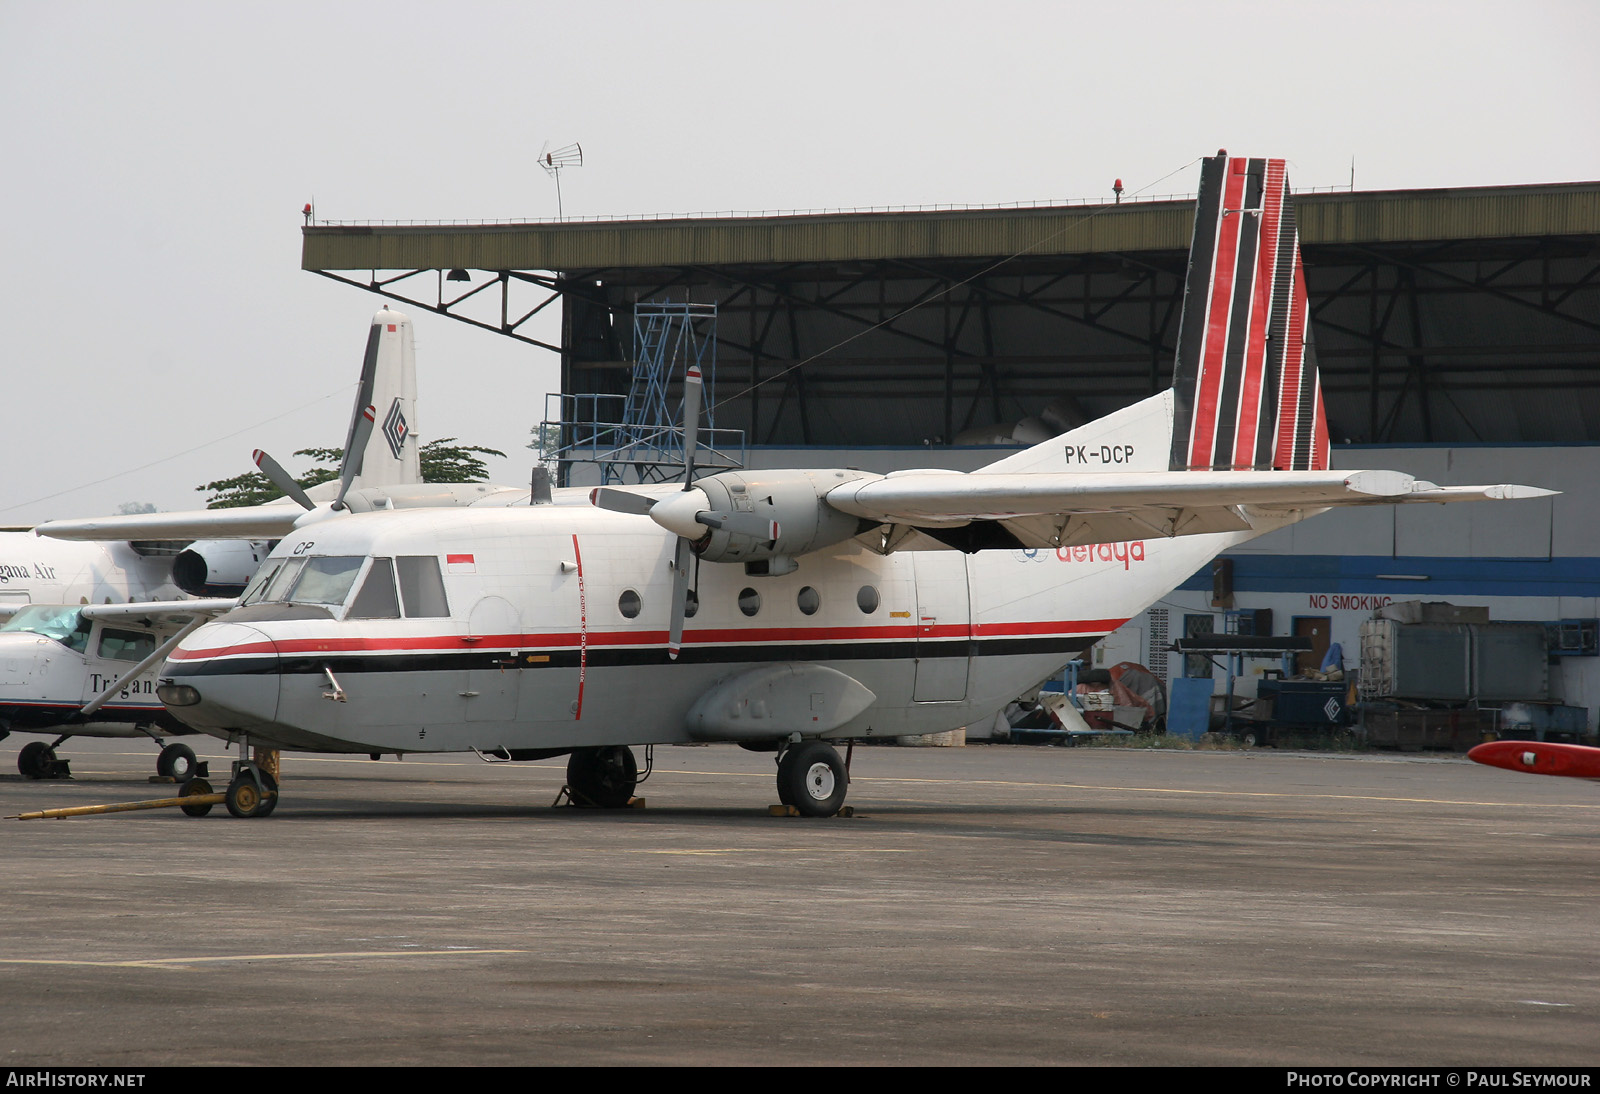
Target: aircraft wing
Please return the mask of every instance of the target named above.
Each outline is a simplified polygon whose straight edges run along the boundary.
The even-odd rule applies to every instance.
[[[184,600],[132,602],[117,604],[85,605],[80,611],[85,618],[139,618],[157,615],[171,616],[176,615],[198,616],[220,614],[238,606],[238,598],[197,598]]]
[[[958,537],[965,548],[1017,546],[1039,548],[1249,529],[1247,509],[1268,511],[1314,509],[1351,505],[1515,499],[1547,496],[1554,491],[1514,485],[1442,487],[1393,471],[1219,472],[1213,471],[1086,473],[973,473],[907,472],[841,484],[825,495],[828,506],[868,521],[924,531],[943,544],[952,540],[939,532],[987,523],[988,531]]]
[[[44,522],[34,529],[37,534],[61,539],[111,541],[232,539],[279,539],[292,531],[296,520],[307,512],[297,505],[270,503],[258,506],[102,517]]]

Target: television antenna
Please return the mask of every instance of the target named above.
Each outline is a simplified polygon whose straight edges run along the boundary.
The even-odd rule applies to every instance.
[[[556,182],[558,197],[558,218],[564,219],[560,182],[560,173],[565,168],[581,166],[583,162],[581,144],[575,143],[551,150],[547,140],[538,157],[540,165]]]

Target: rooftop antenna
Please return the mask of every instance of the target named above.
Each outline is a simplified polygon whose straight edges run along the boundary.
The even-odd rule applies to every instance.
[[[538,158],[541,167],[555,180],[558,194],[558,219],[564,219],[560,182],[560,174],[563,168],[582,166],[583,160],[581,145],[576,142],[556,149],[550,149],[548,140],[541,150]]]

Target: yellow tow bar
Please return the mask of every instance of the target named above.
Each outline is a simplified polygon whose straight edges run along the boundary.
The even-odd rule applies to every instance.
[[[12,815],[9,819],[64,819],[74,817],[175,807],[182,808],[189,816],[204,816],[216,805],[226,803],[226,794],[214,792],[205,780],[196,778],[186,784],[184,793],[178,797],[90,806],[54,809]]]

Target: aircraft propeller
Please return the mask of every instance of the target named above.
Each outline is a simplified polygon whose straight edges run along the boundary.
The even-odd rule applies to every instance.
[[[274,458],[264,451],[258,449],[253,451],[252,458],[256,465],[265,476],[287,496],[308,511],[315,508],[315,504],[301,487]]]
[[[375,423],[376,408],[369,404],[354,420],[341,463],[339,492],[329,509],[338,511],[346,509],[345,498],[361,468],[363,453]],[[316,504],[280,463],[263,450],[253,451],[253,460],[262,473],[287,496],[309,512],[316,510]]]
[[[779,533],[779,523],[747,513],[714,511],[705,492],[694,484],[693,475],[699,436],[699,421],[704,389],[698,366],[690,366],[685,376],[683,412],[684,448],[684,490],[673,497],[657,500],[625,489],[601,487],[591,494],[593,505],[613,511],[646,516],[678,537],[674,548],[672,604],[669,628],[668,655],[675,661],[679,655],[687,608],[689,569],[696,545],[706,538],[711,530],[723,529],[763,540],[777,540]]]

